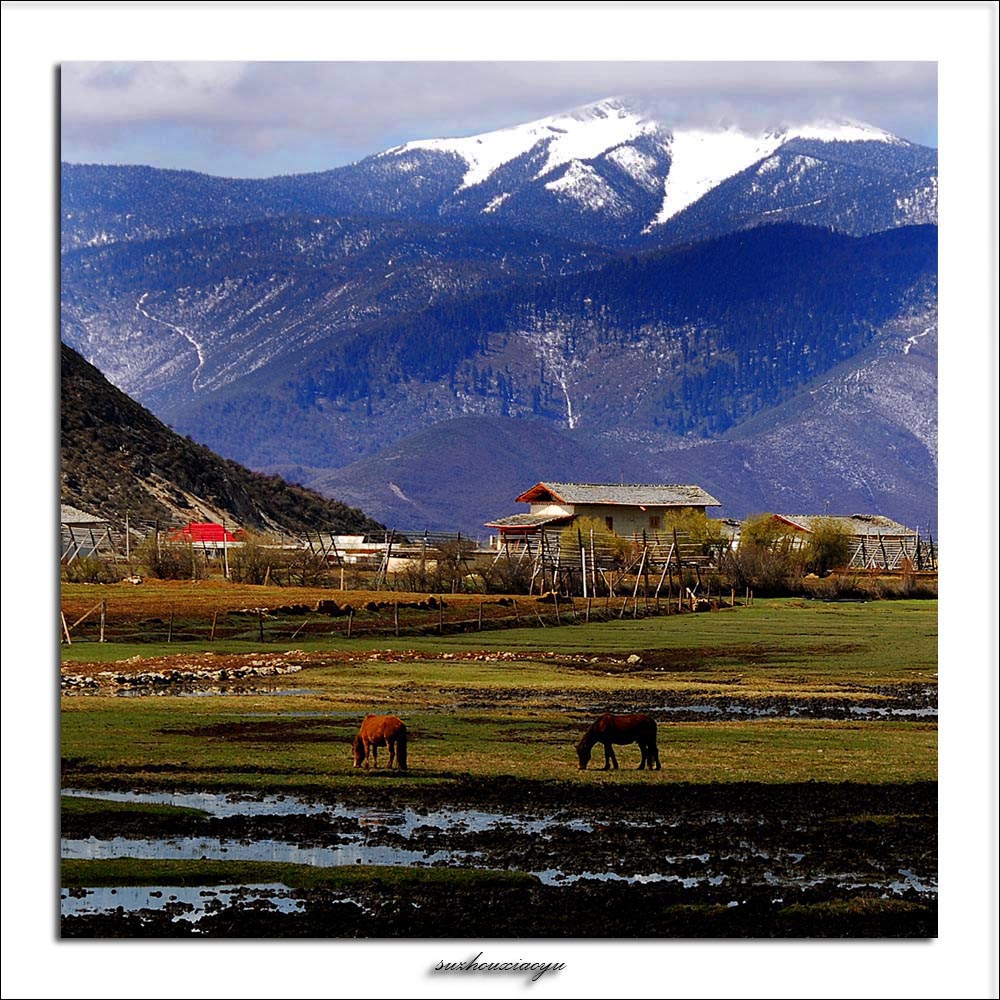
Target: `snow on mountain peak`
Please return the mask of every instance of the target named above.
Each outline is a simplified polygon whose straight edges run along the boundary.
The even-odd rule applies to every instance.
[[[855,121],[827,121],[750,133],[732,126],[723,129],[699,128],[677,129],[673,131],[669,146],[671,165],[666,180],[662,205],[651,225],[663,224],[723,181],[771,155],[783,144],[793,139],[808,139],[828,142],[841,141],[874,141],[903,145],[905,141],[875,126]]]
[[[876,126],[853,120],[838,120],[820,121],[787,129],[787,138],[812,139],[822,141],[872,141],[904,146],[906,141]]]
[[[604,155],[650,192],[663,192],[660,208],[646,230],[671,219],[727,179],[774,154],[785,143],[793,139],[838,142],[872,141],[905,145],[904,141],[877,127],[852,120],[825,120],[752,132],[733,125],[671,128],[643,114],[629,100],[609,97],[572,110],[511,127],[466,137],[414,140],[378,155],[399,157],[411,151],[424,150],[454,154],[467,164],[459,191],[485,182],[500,168],[531,151],[544,160],[531,179],[547,178],[546,188],[592,206],[599,204],[608,210],[617,199],[598,189],[608,187],[592,170],[581,170],[583,164]],[[664,181],[659,161],[631,143],[644,136],[655,136],[661,148],[669,153],[670,165]],[[511,192],[492,199],[482,211],[495,212]],[[581,184],[581,191],[572,193],[573,184]],[[408,162],[400,158],[401,168]]]
[[[671,162],[664,189],[664,200],[652,225],[664,223],[697,200],[724,180],[774,152],[785,140],[784,134],[779,132],[766,132],[762,134],[751,134],[734,127],[723,129],[678,129],[673,131],[669,146]]]
[[[413,150],[430,150],[455,153],[468,164],[460,189],[469,188],[486,180],[500,167],[526,153],[542,141],[548,144],[546,162],[535,176],[540,178],[570,161],[591,159],[614,147],[643,135],[661,130],[656,123],[644,118],[621,99],[609,98],[570,111],[512,127],[462,138],[417,140],[393,148],[380,155],[400,154]]]

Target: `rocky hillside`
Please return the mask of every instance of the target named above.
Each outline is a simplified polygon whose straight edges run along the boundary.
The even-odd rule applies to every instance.
[[[179,435],[107,381],[101,373],[65,344],[61,347],[61,501],[121,524],[127,512],[134,523],[142,520],[168,522],[209,519],[252,529],[293,533],[307,529],[355,533],[379,530],[382,526],[358,510],[272,476],[256,474]]]

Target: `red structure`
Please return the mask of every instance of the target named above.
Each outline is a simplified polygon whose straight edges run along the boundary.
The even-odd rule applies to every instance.
[[[220,524],[212,522],[191,522],[186,526],[177,530],[169,536],[171,541],[188,542],[196,544],[203,543],[210,543],[237,542],[237,538]]]

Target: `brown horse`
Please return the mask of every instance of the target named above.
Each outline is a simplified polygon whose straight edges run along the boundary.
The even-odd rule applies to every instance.
[[[403,770],[407,769],[407,727],[397,716],[367,715],[363,721],[359,732],[352,745],[354,761],[354,767],[367,766],[367,759],[370,754],[374,766],[378,768],[377,755],[377,747],[387,746],[389,751],[388,768],[392,769],[394,759],[399,769]]]
[[[653,718],[645,714],[618,715],[603,714],[591,726],[576,746],[580,769],[585,769],[589,763],[593,746],[598,743],[603,743],[605,754],[605,771],[611,767],[618,770],[618,763],[611,744],[623,745],[637,742],[641,752],[641,760],[638,769],[660,769],[660,762],[656,740],[657,724]]]

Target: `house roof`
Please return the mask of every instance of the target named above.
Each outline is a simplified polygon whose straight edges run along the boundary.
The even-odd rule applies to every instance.
[[[172,533],[170,537],[175,540],[180,540],[194,542],[236,542],[236,537],[220,524],[211,522],[190,522],[188,525]]]
[[[68,504],[60,504],[60,523],[64,525],[69,525],[78,526],[85,525],[89,526],[104,525],[108,523],[106,519],[85,512]]]
[[[552,482],[540,482],[516,498],[518,502],[542,502],[547,499],[566,504],[588,504],[644,506],[721,506],[720,502],[697,485],[663,484],[599,484]]]
[[[805,532],[812,532],[819,522],[833,523],[849,532],[853,536],[904,535],[917,535],[916,531],[883,516],[867,514],[839,515],[798,515],[774,514],[775,517]]]
[[[486,527],[511,528],[530,528],[539,527],[549,524],[568,520],[571,515],[563,514],[518,514],[501,518],[486,523]]]

